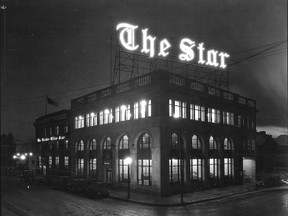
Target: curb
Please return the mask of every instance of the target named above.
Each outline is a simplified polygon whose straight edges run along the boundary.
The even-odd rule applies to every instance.
[[[288,190],[288,187],[282,188],[271,188],[259,190],[249,191],[242,192],[231,194],[229,194],[222,196],[211,198],[194,201],[181,203],[170,203],[172,204],[164,203],[152,203],[144,202],[128,199],[121,198],[113,196],[110,195],[109,198],[124,201],[134,203],[151,206],[166,206],[173,207],[189,205],[206,202],[223,199],[226,198],[230,197],[246,195],[259,193],[264,192],[282,190]]]

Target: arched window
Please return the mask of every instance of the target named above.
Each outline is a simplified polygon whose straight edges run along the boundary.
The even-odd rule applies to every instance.
[[[178,135],[179,134],[173,133],[171,137],[171,149],[179,149],[180,141],[180,139]]]
[[[151,148],[151,141],[150,136],[146,133],[140,136],[137,143],[138,148],[139,148],[137,152],[137,184],[142,185],[152,186],[152,160],[150,148]]]
[[[103,143],[103,149],[106,150],[111,150],[111,139],[112,138],[109,137],[105,138],[105,139]]]
[[[202,147],[201,142],[198,136],[197,135],[193,135],[192,137],[192,141],[191,145],[192,143],[191,148],[194,149],[201,149]]]
[[[96,151],[97,147],[97,144],[96,139],[92,139],[89,143],[89,150],[92,151]]]
[[[140,149],[147,149],[145,148],[149,149],[151,145],[150,136],[146,133],[144,134],[143,134],[139,137],[138,141],[138,145]]]
[[[121,137],[119,143],[119,149],[129,149],[129,145],[128,143],[129,139],[128,141],[128,137],[129,136],[125,135]]]
[[[231,140],[227,138],[225,138],[224,141],[224,150],[233,150],[233,144]]]
[[[84,144],[83,140],[81,140],[77,143],[76,150],[79,151],[84,151]]]
[[[217,143],[215,138],[211,136],[210,135],[209,144],[209,149],[212,150],[217,150]]]

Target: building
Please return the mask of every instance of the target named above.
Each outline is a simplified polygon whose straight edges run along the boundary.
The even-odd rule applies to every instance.
[[[130,179],[132,190],[163,196],[179,193],[183,190],[187,192],[203,189],[243,183],[243,181],[255,181],[256,157],[255,146],[256,132],[256,101],[225,90],[221,89],[162,70],[158,70],[151,73],[137,77],[122,83],[82,96],[71,101],[70,125],[70,148],[71,175],[75,177],[93,179],[106,182],[114,187],[127,187],[127,183]],[[44,141],[39,141],[42,146],[50,143],[55,148],[57,141]],[[38,131],[38,137],[49,139],[50,134],[45,136]],[[127,159],[128,157],[132,159],[130,165]]]
[[[70,119],[68,110],[62,110],[57,112],[42,116],[35,120],[34,124],[36,131],[36,140],[37,144],[35,153],[36,161],[37,173],[47,175],[57,176],[62,175],[70,175],[70,163],[69,130],[69,123]]]

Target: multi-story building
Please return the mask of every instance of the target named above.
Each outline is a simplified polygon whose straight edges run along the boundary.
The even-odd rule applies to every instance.
[[[243,183],[243,180],[250,181],[255,181],[255,172],[256,102],[243,96],[162,70],[158,70],[153,72],[127,81],[83,96],[72,100],[70,117],[71,132],[70,136],[71,152],[71,175],[107,182],[115,187],[126,187],[129,178],[132,190],[145,192],[163,196],[179,193],[183,188],[186,192],[207,188]],[[57,141],[49,141],[55,135],[44,135],[44,128],[49,129],[45,126],[36,134],[40,144],[47,148],[48,152],[52,150],[50,144],[56,148]],[[51,167],[57,165],[56,158],[47,154],[43,157],[52,159]],[[132,159],[131,165],[126,161],[127,156]],[[40,117],[36,122],[42,122]],[[65,135],[62,142],[66,142]]]
[[[51,175],[55,176],[62,175],[70,175],[70,159],[69,128],[69,123],[70,119],[68,110],[62,110],[57,112],[42,116],[35,120],[34,124],[36,131],[36,153],[35,151],[37,172],[46,175]]]

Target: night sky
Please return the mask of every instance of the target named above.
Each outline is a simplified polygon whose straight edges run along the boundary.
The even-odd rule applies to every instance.
[[[139,29],[149,28],[149,33],[159,38],[171,38],[177,40],[187,37],[199,43],[204,41],[206,48],[229,52],[230,56],[230,63],[239,62],[228,68],[230,72],[230,90],[256,100],[258,112],[257,117],[257,131],[265,130],[274,136],[287,133],[287,9],[286,0],[235,0],[231,1],[223,0],[212,1],[208,0],[162,0],[158,1],[112,0],[95,1],[73,0],[44,0],[8,0],[6,6],[7,49],[6,54],[6,76],[1,69],[1,133],[12,132],[16,139],[22,142],[35,139],[35,130],[33,124],[35,119],[45,114],[45,94],[59,103],[59,107],[48,106],[48,114],[62,109],[70,109],[70,101],[74,98],[108,86],[110,81],[110,37],[113,44],[113,57],[115,53],[115,46],[118,36],[116,25],[121,22],[126,22],[137,25]],[[1,42],[3,42],[3,10],[1,10]],[[3,60],[3,45],[1,51],[1,60]]]

